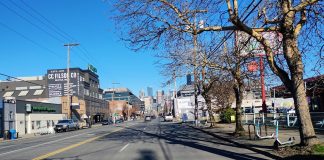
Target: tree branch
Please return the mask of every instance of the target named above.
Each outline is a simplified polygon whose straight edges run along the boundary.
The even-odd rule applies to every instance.
[[[314,4],[318,2],[320,0],[304,0],[306,1],[302,2],[298,5],[292,8],[292,10],[297,12],[300,11],[304,10],[306,7]]]

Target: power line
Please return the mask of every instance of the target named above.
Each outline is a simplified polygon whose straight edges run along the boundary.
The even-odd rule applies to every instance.
[[[25,80],[15,77],[2,73],[0,73],[0,75],[10,78],[14,79],[28,83],[36,85],[45,86],[47,87],[47,85],[40,84],[33,82]]]
[[[43,16],[34,10],[33,8],[29,7],[29,5],[25,4],[23,1],[20,1],[31,10],[42,18],[44,19],[44,20],[40,19],[40,18],[37,17],[32,14],[27,10],[17,4],[15,1],[11,0],[9,1],[16,6],[18,8],[22,10],[30,16],[40,22],[44,25],[46,26],[59,35],[65,39],[69,39],[69,38],[58,31],[57,32],[57,27],[54,25],[48,20]],[[46,24],[46,23],[47,22],[48,23],[52,24],[50,25]],[[46,22],[45,22],[43,21],[45,20],[46,21]]]
[[[21,2],[30,10],[32,11],[46,21],[48,24],[42,23],[46,25],[46,26],[50,26],[50,28],[67,40],[77,42],[77,40],[63,30],[54,23],[52,22],[35,9],[26,3],[22,0]],[[81,44],[77,49],[85,56],[83,57],[82,57],[78,55],[84,62],[89,63],[93,63],[97,61],[95,60],[84,46],[84,45]],[[56,30],[52,29],[55,28]],[[48,25],[49,23],[51,25]],[[98,62],[97,64],[99,64],[101,66]],[[86,59],[83,58],[85,57]],[[39,19],[38,17],[37,19]],[[25,11],[26,13],[26,10]]]
[[[25,16],[20,13],[6,4],[0,1],[0,5],[1,5],[16,15],[36,28],[40,30],[51,37],[52,38],[62,43],[65,43],[65,40],[70,41],[76,41],[72,36],[68,34],[63,30],[48,19],[35,9],[23,1],[21,1],[27,9],[18,5],[18,4],[13,1],[9,2],[14,5],[17,8],[21,10],[28,15],[33,19],[41,23],[43,26],[36,24],[29,19]],[[31,42],[35,45],[50,52],[51,53],[56,55],[61,58],[62,57],[58,55],[54,52],[48,48],[33,40],[29,38],[25,35],[21,33],[20,33],[7,25],[0,22],[0,26],[1,25],[22,37],[27,40]],[[82,46],[76,48],[78,49],[80,54],[76,54],[81,60],[88,64],[90,63],[97,62],[89,55],[91,55],[86,48],[82,45]],[[97,64],[103,68],[99,63],[95,63]],[[103,71],[105,71],[104,68]],[[82,54],[83,56],[80,55]]]
[[[57,34],[61,36],[62,37],[60,38],[53,34],[46,30],[42,27],[32,22],[27,18],[15,10],[11,8],[7,5],[1,2],[0,1],[0,5],[4,6],[6,8],[10,11],[12,12],[33,26],[42,31],[46,34],[53,38],[54,39],[62,43],[65,43],[65,41],[61,39],[62,38],[69,41],[74,38],[70,38],[72,37],[68,35],[70,37],[65,36],[59,32],[49,25],[47,24],[39,18],[38,18],[25,9],[19,6],[17,3],[10,1],[15,6],[23,11],[33,18],[41,23],[47,28],[51,29],[53,31]],[[82,57],[78,54],[76,54],[80,59],[86,63],[88,63],[88,61],[84,58]],[[56,26],[57,29],[58,27],[52,23],[49,23],[55,26]],[[50,22],[50,21],[46,19],[46,21]],[[39,15],[41,14],[37,12]],[[44,18],[46,17],[42,16],[40,17],[44,17]],[[31,9],[30,5],[29,8]],[[64,33],[67,35],[65,32]]]
[[[63,43],[65,42],[60,39],[56,37],[52,34],[49,32],[45,30],[41,27],[35,24],[28,19],[24,16],[23,16],[13,9],[9,7],[9,6],[4,3],[0,1],[0,5],[1,5],[6,8],[13,13],[19,17],[24,20],[28,23],[42,31],[54,39],[56,39],[56,40],[61,42]]]
[[[62,58],[62,56],[61,56],[57,53],[48,48],[33,40],[29,38],[23,34],[19,32],[5,24],[1,22],[0,21],[0,25],[1,25],[11,31],[15,33],[28,41],[29,41],[35,45],[43,49],[48,51],[50,53],[60,58]]]
[[[214,52],[214,53],[228,40],[233,34],[235,30],[232,31],[226,35],[223,39],[212,52]],[[244,22],[252,13],[262,1],[263,0],[260,0],[253,8],[246,16],[243,20],[242,22]],[[248,10],[254,1],[253,0],[247,8],[246,11]]]

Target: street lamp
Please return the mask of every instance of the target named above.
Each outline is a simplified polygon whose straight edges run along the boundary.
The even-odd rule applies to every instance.
[[[68,50],[67,51],[67,105],[69,106],[70,110],[70,119],[72,119],[72,109],[70,99],[70,48],[74,46],[78,46],[80,44],[76,43],[67,43],[69,44],[64,44],[64,46],[66,46]]]

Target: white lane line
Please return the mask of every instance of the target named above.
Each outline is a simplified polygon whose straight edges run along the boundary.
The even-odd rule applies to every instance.
[[[9,151],[10,152],[1,153],[0,156],[3,155],[4,155],[15,152],[24,150],[32,148],[37,147],[44,145],[49,144],[60,141],[71,138],[82,135],[92,132],[90,131],[91,132],[87,132],[80,134],[75,135],[68,137],[64,137],[66,138],[59,139],[52,141],[47,142],[36,145],[23,148],[15,150]]]
[[[126,148],[129,144],[128,142],[124,147],[119,150],[119,152],[122,152],[125,148],[126,150]]]
[[[1,147],[0,150],[6,148],[16,146],[14,145],[8,145],[10,146]]]

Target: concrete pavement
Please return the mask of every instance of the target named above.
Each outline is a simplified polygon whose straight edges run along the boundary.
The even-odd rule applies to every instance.
[[[251,131],[251,140],[248,131],[248,126],[246,125],[242,126],[245,128],[246,134],[247,135],[239,137],[235,137],[231,134],[235,131],[235,124],[217,123],[215,128],[210,128],[206,126],[195,127],[191,124],[185,124],[191,127],[206,133],[216,138],[224,140],[242,147],[247,148],[256,152],[266,155],[275,159],[279,159],[283,158],[288,155],[282,155],[273,147],[275,139],[258,139],[254,134],[254,130],[253,126],[250,127]],[[290,137],[294,137],[294,142],[292,145],[301,143],[300,142],[299,132],[297,128],[285,128],[279,127],[279,140],[283,142],[288,140]],[[316,135],[321,143],[324,143],[324,131],[316,131]],[[275,133],[275,127],[267,127],[268,135]],[[264,126],[262,128],[262,136],[265,136]]]

